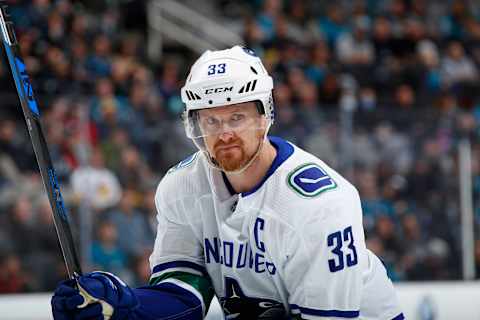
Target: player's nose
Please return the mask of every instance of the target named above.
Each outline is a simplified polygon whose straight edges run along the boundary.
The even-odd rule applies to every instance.
[[[234,138],[234,134],[232,130],[225,129],[227,130],[223,130],[219,135],[219,139],[223,141],[224,142],[228,142]]]

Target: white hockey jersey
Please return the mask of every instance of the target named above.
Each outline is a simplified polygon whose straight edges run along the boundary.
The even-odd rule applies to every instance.
[[[196,153],[170,170],[159,184],[156,197],[159,224],[154,250],[150,258],[153,278],[169,272],[180,271],[209,277],[225,313],[226,319],[283,319],[281,315],[285,312],[285,319],[295,318],[310,319],[343,319],[341,318],[395,320],[404,319],[392,285],[381,262],[365,245],[360,198],[354,186],[316,157],[280,138],[268,137],[277,150],[277,156],[262,182],[248,193],[234,194],[223,173],[210,167],[201,153]],[[194,290],[186,284],[180,284]],[[249,317],[244,316],[249,311]]]

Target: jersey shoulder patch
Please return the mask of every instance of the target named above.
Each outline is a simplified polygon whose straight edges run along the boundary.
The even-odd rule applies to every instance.
[[[313,198],[326,191],[334,189],[337,187],[337,183],[316,163],[306,163],[296,168],[287,175],[287,183],[290,188],[302,197]]]
[[[185,159],[181,161],[177,164],[171,168],[167,171],[167,174],[169,174],[180,169],[185,168],[191,165],[196,159],[198,155],[198,152],[195,153]]]

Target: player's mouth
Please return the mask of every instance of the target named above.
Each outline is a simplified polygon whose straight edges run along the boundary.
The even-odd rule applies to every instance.
[[[225,146],[217,147],[217,152],[226,152],[236,149],[234,148],[239,148],[241,147],[237,145],[234,145],[230,146]]]

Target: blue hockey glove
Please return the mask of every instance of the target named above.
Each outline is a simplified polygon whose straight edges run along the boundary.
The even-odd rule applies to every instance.
[[[131,288],[114,275],[106,272],[96,271],[79,277],[76,281],[71,279],[61,282],[55,291],[51,301],[52,305],[52,312],[55,320],[65,320],[70,319],[81,320],[85,319],[108,320],[115,320],[126,319],[130,313],[139,305],[138,300]]]

